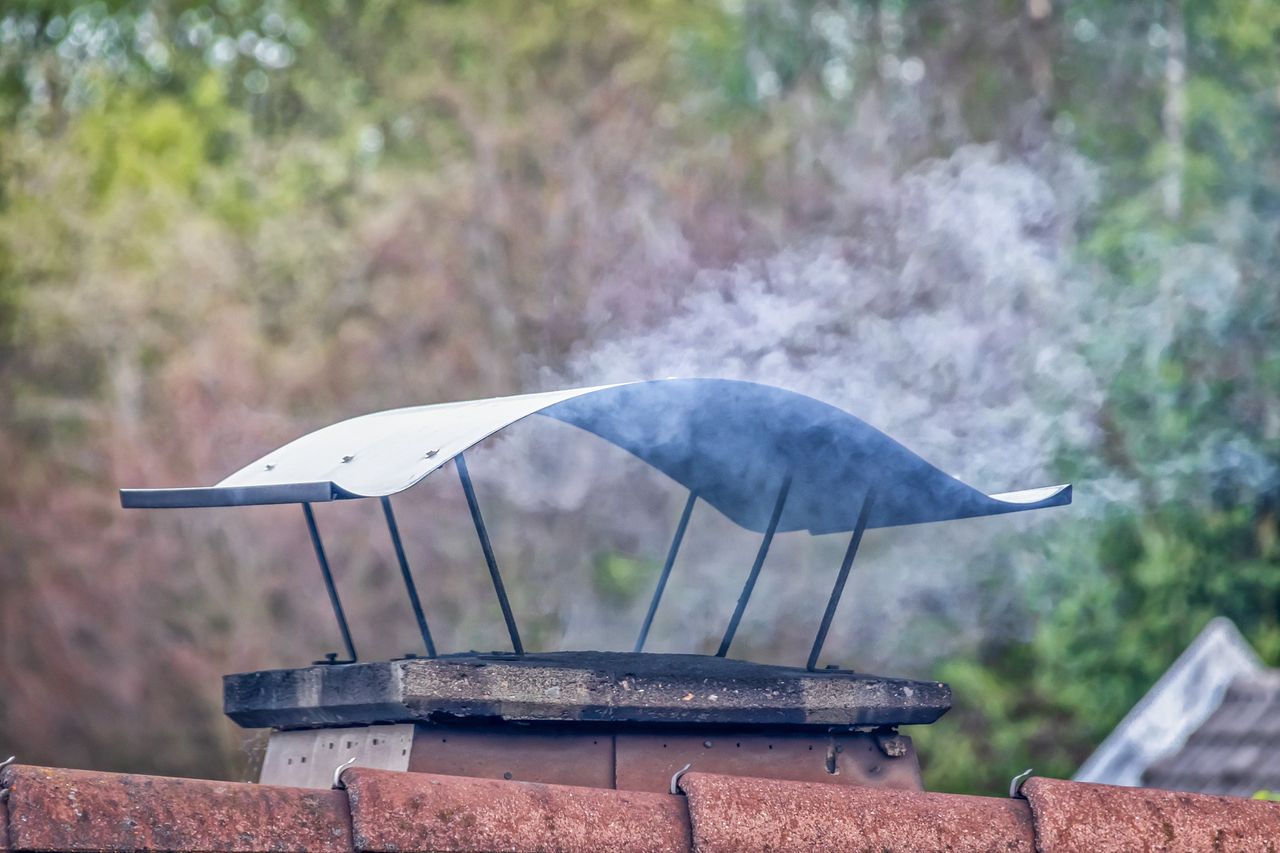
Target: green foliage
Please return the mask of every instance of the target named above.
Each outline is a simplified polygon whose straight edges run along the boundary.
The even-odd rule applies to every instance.
[[[235,667],[315,656],[307,632],[324,617],[289,594],[314,582],[290,557],[303,547],[270,525],[236,540],[190,519],[119,520],[110,491],[125,482],[187,482],[216,476],[320,417],[422,400],[503,394],[608,330],[644,325],[673,304],[688,273],[848,229],[864,215],[831,164],[848,159],[868,184],[968,142],[994,143],[1009,158],[1071,145],[1100,169],[1099,196],[1076,233],[1061,235],[1066,274],[1098,278],[1097,332],[1082,357],[1102,381],[1097,446],[1053,448],[1065,477],[1129,488],[1088,524],[1018,544],[1044,568],[1013,591],[987,589],[982,606],[1013,631],[983,636],[937,663],[935,675],[953,684],[958,705],[939,725],[916,732],[931,788],[993,793],[1024,768],[1067,776],[1213,616],[1231,616],[1267,661],[1280,664],[1280,486],[1280,224],[1279,5],[1259,0],[1130,3],[678,2],[130,2],[14,2],[0,12],[0,447],[8,487],[0,501],[0,681],[6,685],[0,731],[21,733],[27,760],[205,774],[238,772],[239,736],[217,723],[216,675]],[[626,543],[603,543],[589,569],[593,593],[618,608],[644,598],[657,570]],[[442,525],[414,545],[441,566],[473,558]],[[1184,86],[1175,92],[1168,63],[1175,9],[1181,9],[1187,42]],[[367,581],[387,566],[356,550],[347,561]],[[528,620],[534,641],[562,627],[545,612]],[[365,618],[380,621],[396,606],[370,592]],[[457,581],[435,607],[485,592]],[[947,635],[942,618],[919,635]]]
[[[1094,356],[1098,364],[1117,363],[1107,388],[1104,458],[1064,457],[1063,468],[1072,475],[1121,474],[1136,483],[1138,500],[1123,511],[1112,507],[1091,533],[1056,537],[1045,556],[1055,571],[1025,592],[1031,621],[1025,636],[988,643],[974,655],[942,662],[935,674],[955,686],[959,705],[942,723],[918,734],[930,784],[949,791],[996,790],[1028,765],[1047,775],[1067,775],[1112,728],[1213,616],[1234,619],[1267,662],[1280,663],[1280,565],[1276,545],[1277,483],[1273,471],[1280,448],[1274,418],[1280,391],[1272,364],[1278,311],[1274,261],[1277,104],[1272,86],[1280,61],[1258,52],[1278,31],[1273,3],[1187,4],[1186,135],[1171,138],[1159,110],[1170,95],[1166,78],[1131,66],[1123,23],[1149,41],[1164,41],[1167,16],[1141,17],[1134,9],[1084,4],[1071,7],[1111,35],[1096,42],[1115,57],[1110,65],[1089,66],[1090,46],[1068,50],[1060,66],[1073,91],[1064,101],[1085,151],[1108,170],[1099,216],[1084,236],[1079,261],[1110,271],[1117,291],[1156,293],[1150,337],[1119,341],[1100,335]],[[1181,185],[1178,209],[1171,215],[1160,191],[1174,169]],[[1102,99],[1095,96],[1096,73],[1113,75]],[[1217,264],[1186,270],[1187,258],[1208,256]],[[1246,459],[1224,462],[1241,441],[1249,445]],[[1212,308],[1199,296],[1210,291],[1223,296]]]
[[[616,607],[630,604],[644,595],[652,586],[659,567],[651,561],[617,553],[599,553],[593,561],[592,583],[601,598]]]

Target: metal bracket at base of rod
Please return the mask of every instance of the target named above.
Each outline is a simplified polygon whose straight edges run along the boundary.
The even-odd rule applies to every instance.
[[[869,490],[864,498],[850,541],[838,573],[806,665],[807,671],[815,671],[823,647],[846,584],[851,568],[862,539],[874,500],[874,490]]]
[[[678,524],[656,588],[634,647],[634,652],[638,653],[642,651],[671,572],[697,499],[696,491],[690,493]]]
[[[348,625],[334,581],[312,509],[309,503],[303,502],[302,505],[312,543],[323,577],[334,614],[338,623],[349,660],[343,661],[329,660],[330,663],[355,663],[358,659],[357,652],[353,644]]]
[[[460,452],[454,459],[461,483],[498,599],[515,654],[524,656],[524,650],[495,557],[480,510],[464,456]]]
[[[387,525],[412,608],[429,658],[435,658],[437,654],[433,640],[407,559],[389,496],[382,496],[381,502]]]
[[[769,523],[756,558],[716,655],[725,658],[729,649],[757,580],[780,521],[792,480],[789,472],[783,480]]]

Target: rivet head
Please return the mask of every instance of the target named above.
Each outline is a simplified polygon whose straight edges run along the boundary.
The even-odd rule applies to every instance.
[[[512,780],[513,776],[512,772],[508,771],[503,773],[503,780]]]
[[[710,749],[712,746],[712,742],[708,740],[707,740],[703,742],[704,749],[705,748]]]
[[[342,463],[348,463],[352,461],[354,457],[353,455],[346,455],[342,457]]]

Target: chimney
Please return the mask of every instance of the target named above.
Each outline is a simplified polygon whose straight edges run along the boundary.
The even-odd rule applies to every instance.
[[[919,790],[922,786],[916,753],[899,726],[931,724],[951,707],[946,684],[878,677],[817,664],[865,529],[974,517],[1068,504],[1070,485],[988,495],[951,477],[849,413],[791,391],[748,382],[708,379],[671,379],[400,409],[351,419],[306,435],[250,464],[211,488],[121,490],[123,506],[154,508],[299,503],[345,647],[345,659],[332,654],[308,667],[228,675],[224,680],[225,712],[242,727],[272,729],[260,781],[308,787],[330,787],[346,766],[647,791],[674,791],[674,779],[688,767],[721,774]],[[463,453],[489,435],[533,415],[557,418],[621,447],[668,475],[690,493],[649,607],[631,652],[553,651],[525,653]],[[390,498],[453,461],[509,634],[512,652],[438,654],[400,537]],[[380,500],[426,655],[387,661],[359,661],[310,504],[370,498]],[[694,507],[702,500],[743,528],[762,537],[716,655],[653,654],[642,651]],[[804,667],[766,665],[729,658],[730,648],[776,534],[804,530],[812,534],[845,533],[850,539]]]

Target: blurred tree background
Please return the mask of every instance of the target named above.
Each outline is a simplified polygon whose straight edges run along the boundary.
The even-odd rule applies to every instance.
[[[910,216],[894,189],[924,169],[959,169],[973,158],[1033,170],[1079,206],[1020,226],[1056,272],[1023,298],[1085,293],[1063,320],[1083,328],[1071,362],[1094,379],[1085,439],[1066,434],[1038,450],[1063,481],[1124,485],[1119,495],[1001,542],[1036,565],[1010,584],[994,569],[973,574],[970,621],[1007,627],[967,635],[941,610],[919,636],[953,635],[921,665],[866,651],[856,665],[952,682],[958,707],[918,737],[930,789],[993,793],[1024,767],[1068,776],[1212,616],[1230,615],[1270,663],[1280,663],[1280,272],[1280,52],[1280,6],[1268,0],[808,0],[792,3],[561,0],[557,2],[10,2],[0,12],[0,550],[0,742],[25,762],[235,778],[249,773],[254,744],[221,717],[219,675],[317,658],[329,626],[299,519],[285,509],[124,514],[117,487],[209,483],[309,428],[382,407],[530,391],[585,372],[601,342],[663,326],[699,287],[718,293],[731,324],[740,277],[706,278],[817,241],[844,255],[906,252],[881,240],[885,221]],[[387,655],[412,648],[391,556],[373,514],[330,517],[354,624],[404,623],[369,643]],[[579,543],[592,600],[603,607],[642,607],[676,508],[655,498],[633,521]],[[440,571],[428,594],[451,648],[501,643],[480,576]],[[549,505],[519,516],[532,529],[501,546],[535,563],[562,558],[553,541],[575,526]],[[437,568],[474,560],[467,531],[438,528],[411,537],[416,561]],[[555,645],[567,630],[552,598],[517,591],[534,645]],[[902,289],[892,308],[866,307],[900,325],[936,309],[938,291]],[[418,489],[417,517],[465,517],[455,489]],[[942,245],[922,249],[964,297],[967,267]],[[801,358],[809,331],[758,346]],[[1071,400],[1043,401],[1049,422],[1069,419]],[[967,221],[974,245],[1000,223]],[[1069,154],[1088,169],[1054,170]],[[1032,364],[1047,383],[1062,367]]]

